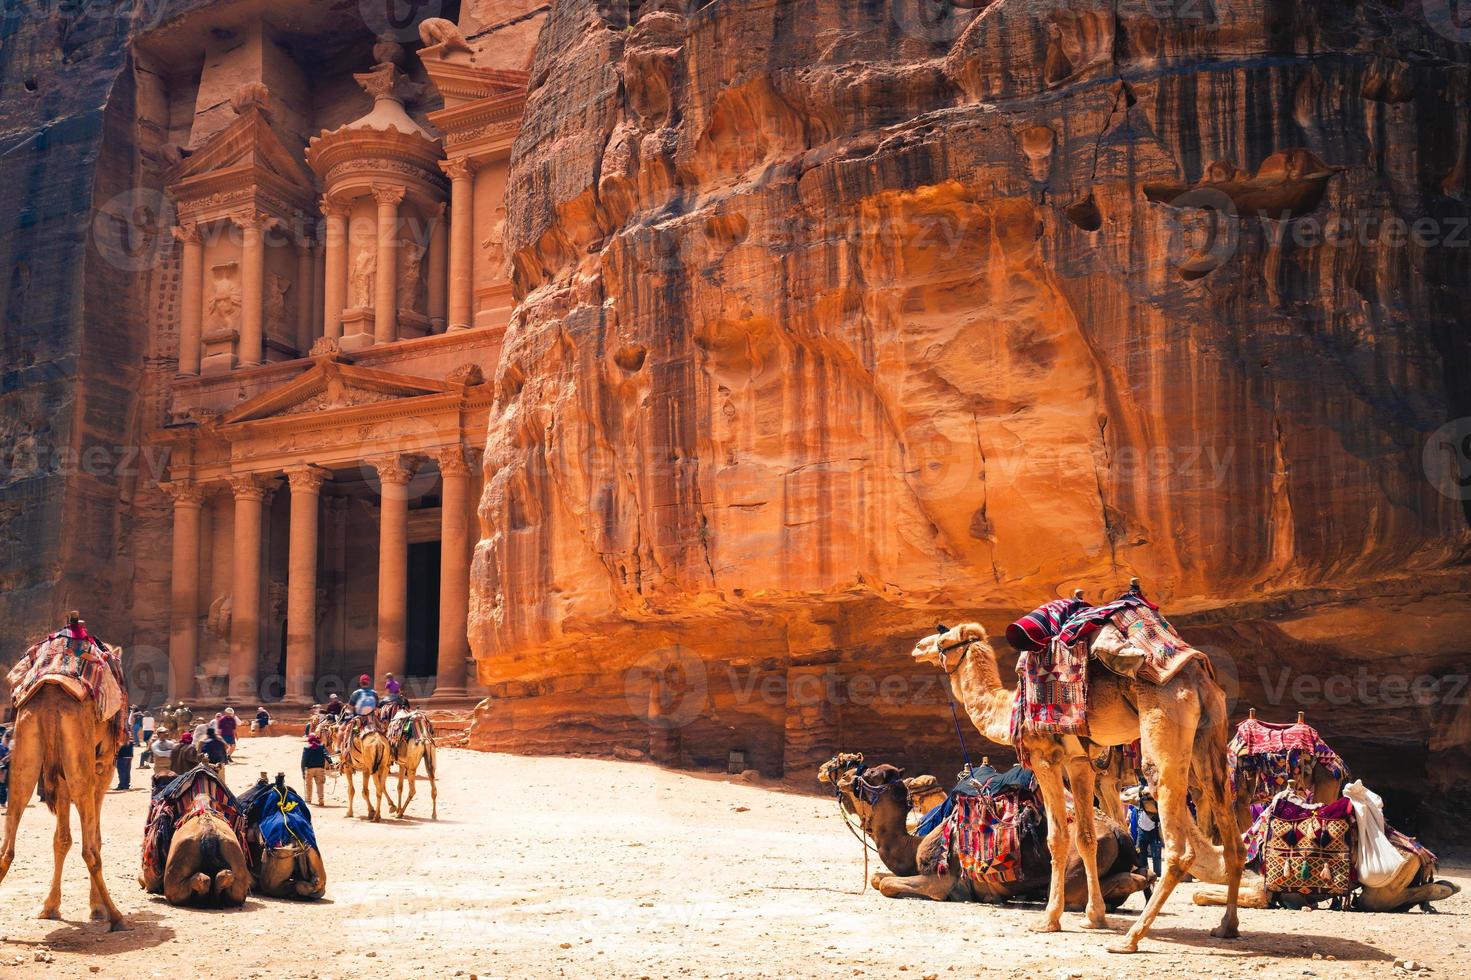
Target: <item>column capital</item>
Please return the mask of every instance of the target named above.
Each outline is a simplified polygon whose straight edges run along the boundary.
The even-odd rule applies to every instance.
[[[274,495],[276,484],[275,479],[267,479],[255,474],[240,474],[227,477],[227,481],[236,500],[257,500],[266,502]]]
[[[332,479],[332,471],[309,463],[285,468],[285,473],[292,493],[319,493],[324,482]]]
[[[400,454],[391,454],[368,459],[367,462],[374,467],[382,484],[407,485],[417,471],[419,463],[415,458]]]
[[[256,230],[263,231],[277,222],[276,218],[263,211],[251,208],[247,208],[231,213],[228,217],[230,222],[243,230]]]
[[[470,159],[462,157],[439,161],[439,166],[444,173],[453,180],[469,179],[475,172],[475,165]]]
[[[319,208],[324,217],[346,216],[350,213],[351,201],[335,198],[325,194],[320,197]]]
[[[464,451],[459,447],[440,449],[436,454],[436,457],[441,475],[446,476],[455,475],[460,476],[467,475],[470,471],[470,464]]]
[[[207,493],[203,487],[193,480],[173,480],[175,481],[159,482],[158,487],[172,498],[176,507],[201,507]]]
[[[204,239],[197,223],[193,222],[182,222],[171,230],[173,237],[180,242],[186,244],[201,244]]]
[[[402,202],[405,195],[405,188],[401,186],[381,185],[375,185],[372,189],[372,195],[375,201],[381,206],[391,204],[395,206]]]

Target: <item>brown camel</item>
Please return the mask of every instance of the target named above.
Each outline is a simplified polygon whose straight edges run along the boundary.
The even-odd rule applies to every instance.
[[[139,879],[146,890],[162,894],[171,905],[216,905],[224,907],[242,906],[251,888],[251,876],[244,851],[233,828],[217,811],[201,807],[185,814],[174,830],[161,880],[154,879],[146,872]]]
[[[354,799],[353,776],[361,774],[363,796],[370,821],[381,822],[384,798],[387,794],[386,781],[392,758],[392,751],[385,734],[376,730],[356,730],[355,723],[340,726],[335,733],[337,743],[334,747],[347,788],[347,806],[345,817],[353,817]],[[370,781],[376,797],[370,797]]]
[[[844,809],[858,816],[866,833],[873,839],[880,858],[890,873],[876,873],[870,883],[886,897],[921,897],[937,901],[976,901],[996,904],[1019,898],[1036,898],[1050,891],[1051,863],[1040,835],[1024,835],[1021,851],[1022,879],[1011,883],[974,881],[960,874],[960,860],[952,845],[945,875],[937,872],[946,845],[941,827],[922,837],[908,833],[906,819],[911,801],[903,771],[890,765],[873,766],[856,775],[862,756],[837,756],[819,770],[819,780],[834,786]],[[1097,862],[1106,871],[1102,887],[1108,909],[1117,909],[1132,893],[1148,888],[1152,877],[1135,869],[1135,848],[1128,834],[1104,815],[1094,811],[1098,827]],[[1088,893],[1085,867],[1075,849],[1069,854],[1064,891],[1068,910],[1077,911],[1084,908]],[[854,783],[861,778],[872,804],[854,792]]]
[[[437,820],[436,748],[432,723],[424,712],[415,710],[397,716],[389,724],[389,740],[393,760],[397,765],[397,802],[394,807],[398,816],[402,818],[415,795],[419,769],[422,764],[430,785],[432,810],[431,819]],[[404,784],[406,775],[408,780],[408,797],[404,798]]]
[[[1460,892],[1460,887],[1446,879],[1434,880],[1435,866],[1426,867],[1419,856],[1395,843],[1396,850],[1407,858],[1391,881],[1381,886],[1363,886],[1353,905],[1358,910],[1372,912],[1404,912],[1417,905],[1427,912],[1435,911],[1429,903],[1444,900]],[[1267,909],[1270,897],[1265,888],[1265,881],[1257,872],[1249,870],[1244,874],[1238,900],[1242,908]],[[1193,899],[1196,904],[1206,906],[1222,905],[1226,899],[1225,890],[1214,886],[1197,889]]]
[[[1235,811],[1228,798],[1226,697],[1206,665],[1195,658],[1164,686],[1124,678],[1090,660],[1087,696],[1089,740],[1094,747],[1125,745],[1140,737],[1143,755],[1158,772],[1152,789],[1160,808],[1165,866],[1161,881],[1140,917],[1112,952],[1134,952],[1183,874],[1228,884],[1228,899],[1221,923],[1211,934],[1219,939],[1238,936],[1236,902],[1244,856]],[[995,742],[1009,745],[1013,692],[1002,685],[995,655],[980,624],[970,623],[922,639],[912,652],[915,660],[936,665],[946,672],[953,692],[983,736]],[[1067,847],[1064,773],[1069,777],[1075,799],[1092,800],[1096,781],[1089,748],[1076,737],[1027,734],[1019,745],[1037,776],[1049,820],[1049,848],[1053,863],[1049,900],[1037,931],[1060,930]],[[1108,927],[1097,862],[1095,822],[1080,819],[1072,824],[1073,841],[1085,864],[1089,885],[1085,929]],[[1196,804],[1211,812],[1224,840],[1219,848],[1206,839],[1190,816],[1185,799],[1193,768],[1202,790]],[[1089,643],[1094,653],[1124,654],[1131,643],[1113,624],[1105,624]]]
[[[10,796],[3,844],[0,848],[0,883],[4,880],[14,858],[17,827],[38,784],[42,787],[46,804],[56,816],[53,880],[39,917],[59,920],[61,872],[65,858],[71,846],[70,806],[77,808],[81,825],[82,853],[90,878],[90,907],[93,920],[107,919],[112,930],[126,929],[125,921],[111,899],[102,874],[100,811],[109,783],[113,760],[121,743],[114,715],[103,719],[91,700],[78,700],[59,684],[44,682],[19,709],[14,724],[13,750],[10,759]]]
[[[325,895],[327,878],[324,865],[319,851],[301,844],[294,844],[287,847],[265,847],[261,856],[257,891],[270,897],[315,900]]]

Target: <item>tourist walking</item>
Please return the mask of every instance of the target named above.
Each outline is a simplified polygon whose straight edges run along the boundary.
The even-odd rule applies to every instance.
[[[319,737],[313,733],[306,737],[306,745],[302,752],[301,765],[305,790],[304,794],[308,804],[312,803],[313,787],[316,791],[316,805],[324,806],[324,795],[327,755]]]
[[[128,791],[131,787],[131,771],[134,754],[134,745],[132,741],[126,741],[118,748],[115,759],[115,763],[118,779],[117,791]]]

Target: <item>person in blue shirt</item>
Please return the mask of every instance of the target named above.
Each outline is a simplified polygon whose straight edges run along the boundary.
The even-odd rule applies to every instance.
[[[379,701],[378,695],[372,685],[372,678],[365,674],[360,677],[360,686],[350,694],[348,702],[359,716],[371,714],[378,707]]]

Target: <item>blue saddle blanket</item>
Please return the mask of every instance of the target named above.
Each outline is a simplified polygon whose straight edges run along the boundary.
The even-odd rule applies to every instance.
[[[240,798],[250,824],[259,828],[262,841],[269,847],[285,847],[300,843],[317,849],[309,806],[293,789],[286,788],[283,799],[281,792],[272,784],[248,792]]]

